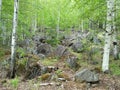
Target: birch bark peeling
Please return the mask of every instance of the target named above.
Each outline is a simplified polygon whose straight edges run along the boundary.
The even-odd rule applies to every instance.
[[[10,78],[14,78],[15,76],[15,66],[16,60],[15,60],[16,46],[16,36],[17,22],[18,8],[18,0],[14,0],[14,10],[13,23],[12,37],[11,48],[11,58],[10,71]]]
[[[105,40],[104,52],[103,57],[102,70],[104,72],[109,70],[109,61],[110,47],[111,41],[111,37],[113,33],[112,34],[113,30],[113,23],[112,25],[113,18],[114,18],[112,13],[113,13],[114,4],[114,0],[107,0],[107,22],[106,27]]]

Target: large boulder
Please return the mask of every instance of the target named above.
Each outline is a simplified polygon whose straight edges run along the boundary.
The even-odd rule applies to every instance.
[[[46,56],[50,55],[52,53],[52,49],[51,45],[44,43],[40,45],[37,47],[37,54],[42,54]]]
[[[55,53],[54,51],[55,56],[60,57],[68,55],[69,53],[68,49],[64,46],[60,45],[58,45],[58,46],[55,51]]]
[[[65,46],[71,46],[76,39],[76,37],[72,36],[63,36],[62,41],[61,39],[61,44]]]
[[[26,38],[26,39],[18,41],[17,42],[17,46],[24,48],[28,47],[30,45],[31,39]]]
[[[83,44],[81,42],[77,42],[72,45],[72,49],[74,52],[78,52],[78,53],[83,51],[84,47],[83,49]]]
[[[98,74],[96,74],[88,69],[84,69],[81,71],[76,72],[75,77],[75,81],[80,82],[94,83],[99,82],[99,78]]]
[[[9,73],[8,72],[10,71],[3,69],[5,70],[1,69],[3,70],[0,70],[0,78],[7,78]]]
[[[36,35],[32,37],[33,42],[38,45],[42,43],[45,43],[46,41],[46,37],[38,35]]]

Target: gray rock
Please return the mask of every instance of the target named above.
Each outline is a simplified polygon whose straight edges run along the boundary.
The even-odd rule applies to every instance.
[[[38,54],[38,55],[40,58],[41,59],[45,59],[45,55],[42,54]]]
[[[7,78],[8,74],[8,71],[6,70],[1,70],[0,74],[0,78]]]
[[[41,74],[50,73],[54,72],[54,71],[58,70],[58,67],[50,66],[41,66]]]
[[[42,66],[41,69],[41,74],[43,74],[47,73],[48,69],[48,67],[44,66]]]
[[[75,56],[70,56],[72,57],[68,57],[66,61],[68,65],[70,68],[77,69],[79,66],[77,62],[78,58]]]
[[[60,45],[56,48],[55,52],[54,52],[57,57],[61,57],[66,55],[70,53],[69,52],[67,48],[61,45]]]
[[[64,36],[63,40],[61,40],[61,44],[65,46],[71,46],[76,39],[75,37],[71,36]]]
[[[83,51],[83,46],[81,42],[77,42],[72,45],[72,49],[74,52],[78,52],[78,53]]]
[[[83,82],[92,83],[99,82],[99,78],[98,74],[96,74],[88,69],[83,69],[83,70],[76,73],[75,76],[75,81],[79,82]]]
[[[45,43],[40,45],[37,47],[37,54],[45,54],[43,55],[47,56],[52,53],[52,49],[51,45]]]

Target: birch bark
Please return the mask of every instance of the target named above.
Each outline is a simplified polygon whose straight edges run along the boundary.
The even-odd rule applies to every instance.
[[[11,58],[10,71],[10,78],[14,78],[15,76],[15,66],[16,60],[15,59],[16,45],[16,35],[17,23],[18,9],[18,0],[14,0],[14,10],[13,23],[12,37],[11,48]]]
[[[107,21],[106,28],[105,37],[105,41],[104,52],[103,57],[102,70],[104,72],[109,70],[109,61],[110,47],[111,41],[111,37],[113,33],[112,34],[113,30],[113,24],[112,26],[113,17],[113,13],[112,15],[114,6],[114,0],[107,0]]]

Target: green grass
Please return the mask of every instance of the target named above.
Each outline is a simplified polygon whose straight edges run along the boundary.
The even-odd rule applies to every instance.
[[[57,59],[43,59],[45,60],[41,61],[43,65],[48,65],[46,66],[53,65],[57,62]]]
[[[16,77],[16,78],[10,80],[10,84],[13,88],[17,88],[19,84],[19,80],[20,82],[19,78]]]
[[[120,67],[119,63],[113,62],[111,63],[110,64],[110,70],[111,70],[113,75],[120,75]]]

